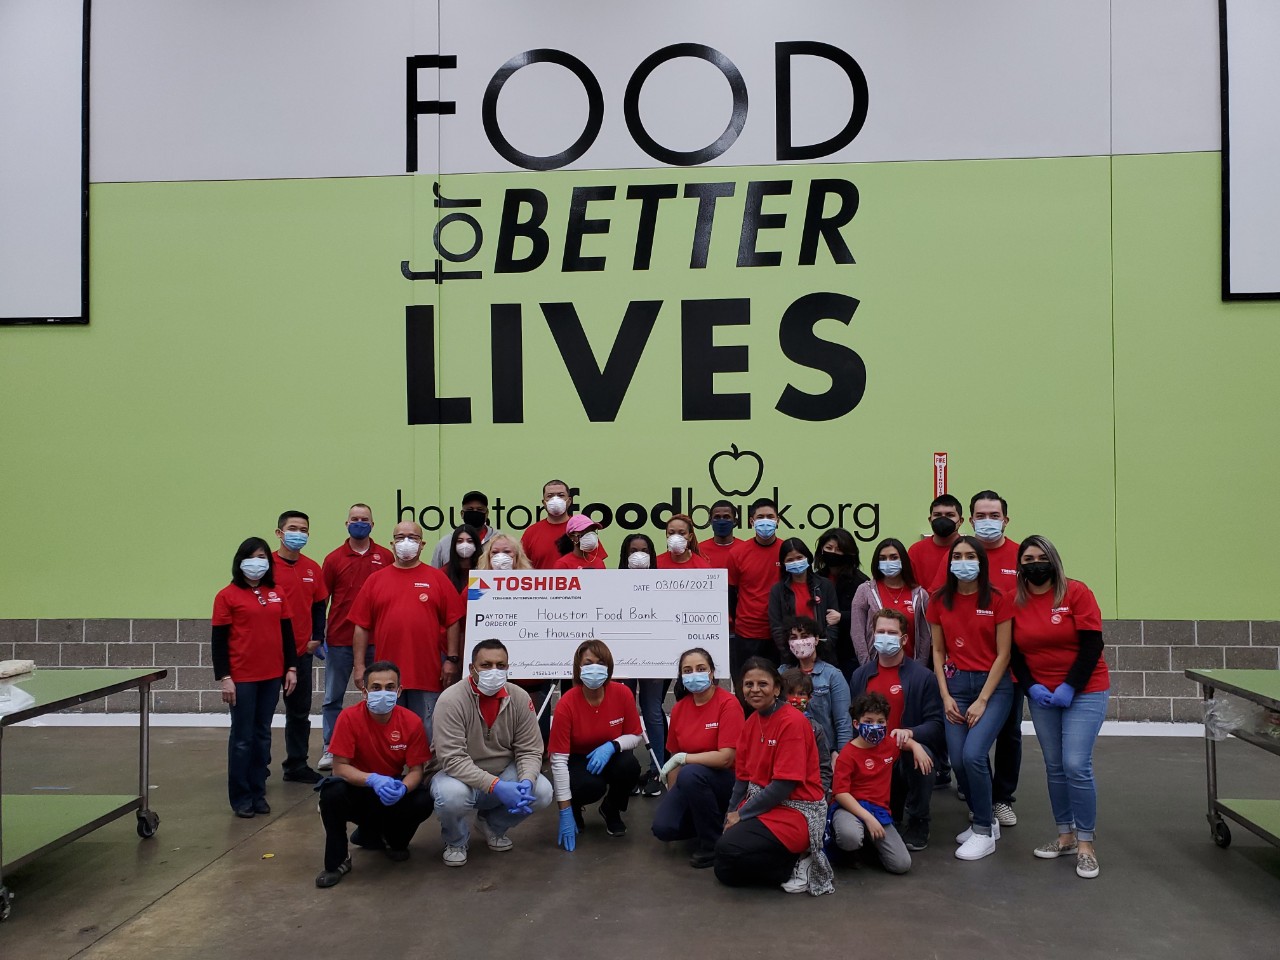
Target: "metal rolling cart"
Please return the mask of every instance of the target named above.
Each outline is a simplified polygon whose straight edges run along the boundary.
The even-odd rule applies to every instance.
[[[131,689],[139,689],[139,767],[138,792],[134,795],[4,795],[0,788],[0,922],[11,914],[13,894],[4,884],[4,876],[46,852],[71,842],[116,819],[136,810],[138,836],[148,840],[158,830],[159,816],[149,807],[149,693],[151,684],[167,676],[166,669],[107,669],[47,669],[3,681],[35,700],[0,716],[0,771],[2,775],[4,727]]]
[[[1216,743],[1205,730],[1208,799],[1207,817],[1213,839],[1218,846],[1225,848],[1231,843],[1231,831],[1225,819],[1233,821],[1273,844],[1280,846],[1280,799],[1222,799],[1218,798]],[[1184,674],[1201,685],[1203,698],[1207,702],[1213,698],[1215,690],[1220,690],[1275,711],[1280,711],[1280,670],[1254,669],[1187,669]],[[1232,736],[1261,748],[1273,754],[1280,755],[1280,740],[1245,729],[1232,730]]]

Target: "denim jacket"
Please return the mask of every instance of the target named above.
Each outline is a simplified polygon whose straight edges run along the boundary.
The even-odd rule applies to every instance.
[[[819,659],[815,663],[811,677],[814,690],[805,715],[822,728],[833,754],[838,753],[854,737],[852,720],[849,713],[850,703],[849,686],[837,667]],[[799,666],[782,666],[781,671],[798,670]]]

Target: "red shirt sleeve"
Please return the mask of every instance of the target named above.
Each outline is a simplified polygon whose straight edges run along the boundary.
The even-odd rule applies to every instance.
[[[212,616],[211,625],[218,626],[225,625],[229,625],[233,622],[231,609],[224,590],[219,592],[215,597]]]
[[[740,705],[736,699],[725,691],[719,713],[718,748],[736,747],[741,736],[746,721]]]
[[[548,753],[570,754],[574,716],[573,702],[575,698],[569,697],[573,690],[569,690],[558,702],[555,708],[548,746]]]
[[[338,716],[330,741],[330,753],[335,756],[343,757],[349,760],[355,759],[356,750],[355,733],[350,709],[344,709]]]
[[[1093,592],[1087,585],[1078,581],[1069,581],[1068,594],[1076,629],[1081,630],[1102,631],[1102,619],[1099,605]]]
[[[373,622],[372,599],[370,583],[367,579],[359,590],[348,614],[347,619],[352,623],[366,630],[373,630]]]
[[[843,748],[838,755],[834,769],[831,791],[833,795],[843,793],[852,794],[853,756],[854,749],[851,742]]]

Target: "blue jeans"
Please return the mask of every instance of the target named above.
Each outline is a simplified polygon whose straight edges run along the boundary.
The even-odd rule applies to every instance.
[[[1013,697],[1012,684],[1006,672],[993,691],[982,716],[974,727],[948,721],[944,723],[949,755],[958,784],[973,815],[973,830],[975,834],[986,836],[992,833],[992,786],[989,753],[1008,716]],[[947,681],[948,690],[962,715],[978,698],[988,678],[988,672],[960,670]]]
[[[231,723],[228,742],[228,798],[233,810],[251,808],[256,802],[265,801],[266,780],[269,772],[272,733],[271,724],[283,681],[279,679],[235,684],[237,701],[230,708]]]
[[[398,699],[398,705],[402,706],[416,714],[422,719],[427,740],[430,745],[432,734],[432,718],[435,706],[440,695],[440,691],[431,691],[402,689]]]
[[[442,837],[446,845],[466,847],[470,836],[470,815],[474,813],[483,818],[493,836],[505,836],[510,829],[526,819],[528,814],[513,814],[492,794],[473,788],[443,772],[437,772],[431,781],[430,789],[435,806],[435,812],[441,826]],[[553,789],[547,778],[539,774],[534,781],[535,800],[532,813],[551,805],[553,798]],[[500,779],[515,782],[517,777],[516,763],[512,762],[501,772]]]
[[[1076,696],[1069,708],[1043,707],[1031,702],[1032,720],[1045,762],[1051,808],[1060,834],[1075,832],[1079,840],[1093,842],[1096,824],[1096,786],[1092,769],[1092,751],[1104,719],[1110,692],[1105,690]]]
[[[324,751],[328,751],[330,741],[337,718],[343,708],[344,698],[353,671],[354,659],[353,648],[349,646],[328,646],[325,664],[325,697],[322,708],[322,720]],[[365,667],[374,662],[374,649],[371,645],[366,648]]]
[[[663,796],[652,822],[652,832],[657,839],[667,842],[696,838],[700,843],[701,850],[710,852],[721,835],[725,814],[735,781],[734,771],[730,769],[715,769],[699,764],[689,764],[679,768],[675,783]]]

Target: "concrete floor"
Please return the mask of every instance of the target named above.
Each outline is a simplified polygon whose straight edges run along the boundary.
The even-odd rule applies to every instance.
[[[996,856],[971,864],[954,860],[951,836],[966,825],[963,805],[951,791],[935,794],[933,842],[903,878],[866,866],[837,870],[837,893],[821,898],[722,888],[709,871],[691,870],[682,851],[659,844],[647,830],[656,799],[633,798],[627,838],[609,839],[594,813],[574,855],[555,849],[555,818],[545,812],[512,833],[516,849],[501,856],[474,842],[468,866],[445,869],[434,818],[419,831],[408,863],[394,864],[378,854],[353,849],[354,871],[334,890],[315,889],[323,838],[311,789],[272,778],[268,789],[274,814],[245,822],[232,817],[225,802],[225,730],[160,728],[153,731],[153,805],[163,819],[156,838],[140,842],[131,817],[112,824],[4,878],[17,895],[12,918],[0,927],[0,956],[17,960],[269,957],[290,960],[342,945],[379,958],[561,955],[566,939],[621,960],[679,948],[735,957],[844,956],[861,943],[882,960],[901,957],[989,958],[994,954],[1046,957],[1274,957],[1280,937],[1280,852],[1237,827],[1229,851],[1212,845],[1204,818],[1203,747],[1196,739],[1103,738],[1095,756],[1102,793],[1099,880],[1079,880],[1070,861],[1036,861],[1030,849],[1052,836],[1039,752],[1029,738],[1016,827],[1007,828]],[[4,733],[5,792],[60,785],[87,792],[129,792],[134,781],[135,734],[126,729],[21,728]],[[1280,762],[1233,740],[1220,753],[1225,796],[1280,796]]]

